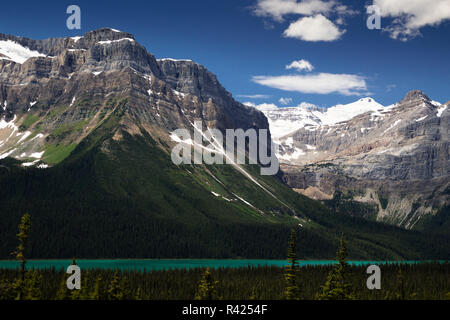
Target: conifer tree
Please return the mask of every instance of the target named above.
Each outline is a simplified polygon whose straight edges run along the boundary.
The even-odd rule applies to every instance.
[[[128,290],[128,285],[125,277],[121,278],[120,280],[119,273],[119,269],[114,272],[113,278],[109,287],[107,295],[108,295],[108,300],[125,300],[129,297]]]
[[[77,290],[81,292],[80,293],[78,299],[83,300],[89,300],[89,277],[90,275],[89,270],[86,270],[83,275],[82,280],[81,290]]]
[[[24,281],[22,281],[20,277],[18,278],[13,280],[11,284],[11,291],[14,296],[14,299],[17,300],[22,300],[24,295]]]
[[[125,275],[124,275],[121,280],[120,282],[121,300],[128,300],[130,297],[131,293],[130,293],[128,281]]]
[[[207,268],[200,282],[198,290],[198,293],[195,299],[198,300],[217,300],[219,299],[217,291],[217,287],[219,282],[212,279],[212,276],[209,268]]]
[[[110,300],[121,300],[119,299],[120,291],[120,284],[119,279],[118,270],[115,270],[114,275],[113,273],[113,278],[108,289],[107,295],[107,299]]]
[[[19,280],[11,281],[7,280],[9,279],[1,279],[0,282],[0,300],[12,300],[16,299],[17,295],[17,291],[15,287],[15,283]]]
[[[256,300],[258,299],[258,295],[257,292],[256,287],[253,287],[251,295],[249,299],[250,300]]]
[[[353,295],[351,293],[352,288],[351,287],[347,280],[349,270],[349,266],[346,260],[347,256],[346,243],[345,245],[344,235],[342,235],[340,242],[340,248],[337,254],[338,263],[334,265],[328,276],[327,280],[324,286],[321,287],[321,292],[316,295],[316,299],[323,300],[336,300],[353,299]]]
[[[387,290],[385,296],[384,294],[384,298],[382,299],[387,300],[391,300],[393,299],[393,295],[391,291],[389,290]]]
[[[397,288],[396,299],[399,300],[406,300],[405,281],[401,267],[399,267],[399,270],[397,276]]]
[[[23,298],[26,300],[38,300],[42,299],[41,288],[42,279],[42,275],[39,275],[38,271],[34,270],[27,272],[24,280],[23,287]]]
[[[135,299],[136,300],[145,300],[145,296],[141,286],[139,286],[136,292]]]
[[[31,216],[27,213],[21,218],[21,222],[19,225],[19,231],[17,235],[18,241],[19,239],[19,244],[13,254],[15,254],[16,260],[20,262],[20,278],[17,284],[18,286],[18,291],[17,300],[23,300],[24,290],[25,271],[26,261],[26,254],[28,247],[28,240],[31,227]]]
[[[55,298],[57,300],[70,300],[71,298],[71,293],[69,289],[67,287],[67,281],[66,276],[67,275],[63,274],[58,291]]]
[[[300,290],[297,282],[298,268],[298,261],[296,249],[296,234],[294,229],[291,230],[289,245],[287,257],[289,265],[285,269],[285,279],[286,285],[285,292],[285,296],[287,300],[292,300],[299,299]]]
[[[96,280],[93,290],[89,295],[89,298],[92,300],[106,300],[105,292],[105,288],[101,274],[99,274]]]

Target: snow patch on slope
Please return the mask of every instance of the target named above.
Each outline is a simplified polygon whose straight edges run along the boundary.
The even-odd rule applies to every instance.
[[[28,157],[32,158],[41,159],[43,155],[46,152],[44,151],[40,152],[36,152],[29,155],[31,156]]]
[[[181,59],[165,58],[159,58],[161,59],[157,59],[157,61],[166,61],[181,62],[193,62],[192,60],[186,59]]]
[[[123,39],[113,40],[99,41],[98,43],[103,45],[105,44],[109,44],[117,42],[126,41],[135,42],[135,40],[130,38],[121,38]]]
[[[437,114],[436,113],[437,117],[441,117],[443,113],[447,108],[447,105],[445,105],[443,106],[439,108],[438,107]]]
[[[75,44],[77,42],[82,38],[84,37],[81,36],[75,36],[70,38],[73,40],[74,40]]]
[[[399,124],[402,120],[400,119],[398,120],[396,120],[390,127],[386,129],[383,133],[385,133],[393,128]]]
[[[286,153],[282,155],[281,154],[277,154],[277,156],[280,160],[284,160],[289,162],[293,160],[295,160],[306,154],[303,149],[298,148],[294,148],[294,151],[289,153]]]
[[[1,53],[0,59],[10,60],[20,64],[23,64],[27,60],[33,57],[45,57],[46,55],[41,53],[37,51],[33,51],[28,48],[21,45],[20,44],[10,40],[5,41],[0,39],[0,55]]]
[[[424,116],[415,120],[417,122],[419,122],[424,120],[429,116],[427,115]]]

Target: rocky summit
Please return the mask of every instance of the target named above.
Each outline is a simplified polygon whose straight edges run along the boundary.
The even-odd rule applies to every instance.
[[[297,191],[315,199],[325,200],[354,201],[370,205],[377,220],[391,223],[407,228],[414,228],[427,214],[436,214],[438,210],[449,205],[450,164],[449,149],[449,126],[450,112],[447,104],[442,104],[432,100],[420,90],[412,90],[398,103],[385,107],[377,103],[371,98],[364,98],[352,104],[335,106],[323,111],[307,110],[301,106],[296,108],[281,108],[277,110],[265,111],[272,128],[289,128],[276,134],[281,145],[279,157],[283,164],[284,180]],[[287,115],[294,113],[304,115],[292,121]],[[282,121],[290,123],[279,126]]]
[[[177,128],[192,128],[193,119],[202,121],[205,126],[221,129],[247,128],[268,128],[267,120],[261,112],[236,102],[220,84],[215,75],[199,64],[189,60],[157,59],[135,40],[131,34],[107,28],[90,32],[83,36],[62,39],[33,40],[7,35],[0,35],[0,124],[0,159],[8,156],[27,161],[27,165],[51,166],[63,160],[77,144],[89,134],[123,102],[123,112],[126,116],[121,119],[121,128],[132,134],[139,134],[141,128],[156,139],[170,142],[169,133]],[[120,133],[115,138],[119,139]]]

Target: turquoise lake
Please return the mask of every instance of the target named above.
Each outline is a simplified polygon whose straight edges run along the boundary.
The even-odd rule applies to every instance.
[[[223,268],[228,267],[235,268],[252,266],[256,267],[261,266],[277,266],[281,267],[287,264],[287,260],[261,260],[229,259],[225,260],[209,259],[184,259],[174,260],[138,259],[122,259],[118,260],[77,260],[76,263],[83,269],[95,269],[93,268],[106,269],[135,270],[157,270],[180,269],[186,269],[207,267],[214,268]],[[33,268],[38,269],[52,268],[59,269],[65,269],[72,264],[72,259],[66,260],[29,260],[26,265],[27,269]],[[385,264],[388,263],[420,263],[420,261],[349,261],[350,264],[355,265]],[[336,263],[332,260],[304,260],[299,262],[299,266],[314,265],[326,265]],[[4,260],[0,260],[0,268],[9,269],[14,269],[19,267],[19,263],[15,261]]]

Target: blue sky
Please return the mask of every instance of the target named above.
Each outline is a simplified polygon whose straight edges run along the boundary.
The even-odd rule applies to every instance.
[[[134,34],[135,38],[158,58],[165,57],[191,59],[205,66],[218,76],[219,81],[241,102],[272,103],[282,106],[279,98],[284,98],[287,105],[296,105],[304,101],[327,107],[340,103],[348,103],[370,95],[385,106],[398,101],[411,89],[421,89],[433,99],[442,102],[450,101],[450,0],[386,0],[356,1],[330,0],[191,0],[139,1],[130,0],[121,2],[99,1],[21,1],[20,6],[10,1],[3,3],[0,13],[0,32],[38,39],[79,35],[101,27],[111,27]],[[366,26],[367,15],[365,6],[374,3],[382,9],[381,25],[384,30],[369,30]],[[72,4],[80,5],[82,30],[67,30],[66,25],[66,8]],[[313,66],[312,70],[286,69],[292,62],[303,60]]]

